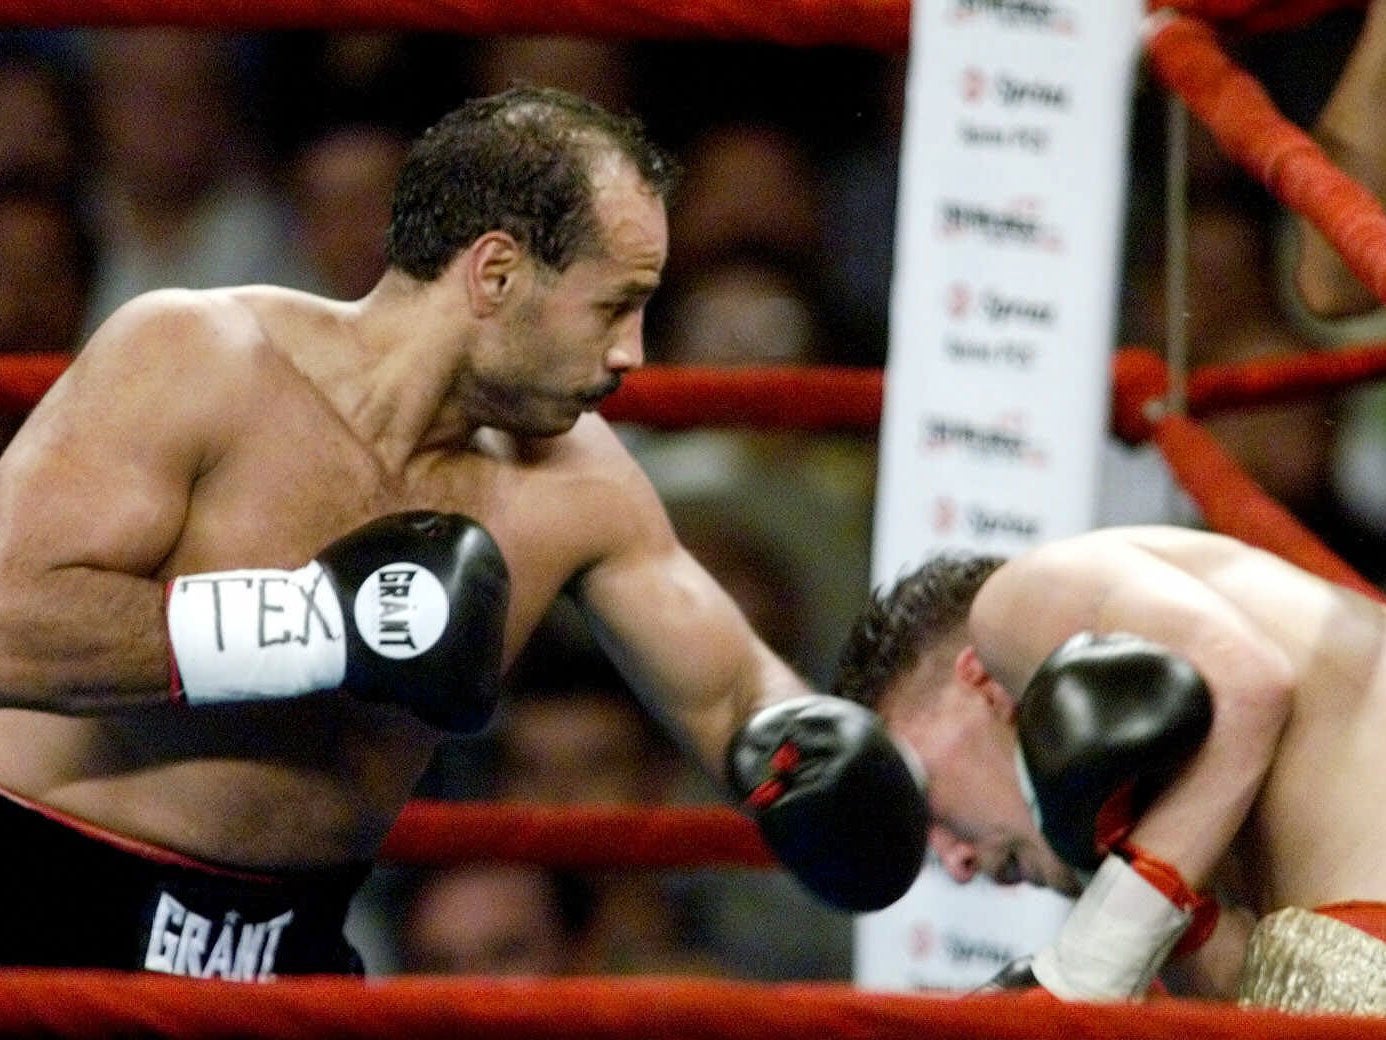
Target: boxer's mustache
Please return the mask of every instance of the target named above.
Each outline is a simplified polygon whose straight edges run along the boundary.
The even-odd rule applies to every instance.
[[[586,407],[595,407],[601,404],[603,400],[618,390],[621,384],[622,378],[620,374],[612,374],[606,381],[599,386],[582,394],[581,399]]]

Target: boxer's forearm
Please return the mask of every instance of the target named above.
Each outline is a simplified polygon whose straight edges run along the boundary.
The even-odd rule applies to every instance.
[[[666,552],[638,556],[631,562],[610,562],[586,572],[581,583],[579,601],[589,628],[630,685],[713,776],[721,774],[730,737],[759,708],[810,691],[805,682],[756,635],[728,593],[682,548],[672,544]]]
[[[167,702],[169,698],[169,647],[164,615],[164,584],[159,580],[83,567],[63,567],[36,576],[0,576],[0,706],[87,715],[134,706]]]

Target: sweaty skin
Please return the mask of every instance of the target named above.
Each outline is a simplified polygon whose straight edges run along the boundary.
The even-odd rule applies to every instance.
[[[1233,538],[1181,527],[1133,527],[1100,530],[1043,545],[1003,564],[982,584],[955,645],[922,662],[888,691],[880,706],[889,726],[913,746],[930,780],[931,842],[949,873],[962,882],[980,872],[1004,882],[1025,879],[1072,893],[1073,877],[1048,848],[1029,814],[1014,767],[1015,705],[1041,660],[1077,631],[1130,632],[1162,643],[1195,663],[1207,681],[1214,703],[1214,723],[1203,746],[1137,822],[1130,840],[1177,869],[1195,890],[1218,884],[1242,909],[1223,913],[1214,938],[1192,965],[1199,989],[1212,995],[1233,995],[1246,933],[1253,919],[1285,906],[1308,907],[1346,900],[1386,901],[1386,771],[1381,767],[1386,728],[1386,607]]]
[[[558,276],[539,268],[507,234],[489,232],[459,254],[436,281],[421,283],[391,270],[364,299],[347,304],[271,287],[152,293],[125,306],[102,327],[43,401],[0,462],[0,786],[103,827],[217,863],[254,868],[321,866],[372,856],[425,766],[440,735],[403,710],[331,692],[283,702],[196,709],[171,702],[163,584],[174,575],[241,567],[298,567],[326,544],[372,517],[409,508],[464,512],[491,531],[508,563],[513,587],[506,621],[505,662],[513,659],[561,589],[573,589],[628,677],[657,696],[709,767],[718,763],[731,732],[756,707],[807,688],[754,634],[731,600],[678,543],[653,488],[594,408],[623,372],[640,364],[642,306],[659,281],[668,246],[664,208],[629,167],[612,160],[594,178],[606,252],[582,257]]]
[[[1283,905],[1313,906],[1341,899],[1386,899],[1386,820],[1377,808],[1386,802],[1386,781],[1378,735],[1386,731],[1386,675],[1382,671],[1386,608],[1230,537],[1178,528],[1129,528],[1104,531],[1066,541],[1002,568],[974,602],[972,625],[982,659],[1005,663],[992,669],[1003,685],[1033,671],[1043,643],[1064,629],[1127,630],[1166,643],[1198,665],[1213,693],[1215,718],[1210,738],[1176,782],[1142,818],[1132,838],[1177,866],[1196,885],[1208,882],[1230,848],[1239,855],[1253,908],[1260,914]],[[1047,580],[1046,609],[1026,626],[1004,629]]]

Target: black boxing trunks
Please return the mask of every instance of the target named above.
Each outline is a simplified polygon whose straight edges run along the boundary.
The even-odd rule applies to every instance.
[[[361,960],[342,933],[350,902],[371,867],[365,862],[339,868],[266,874],[226,869],[104,831],[0,791],[0,833],[5,837],[0,862],[0,893],[4,893],[4,924],[0,926],[0,965],[145,970],[198,978],[267,981],[281,975],[362,974]]]

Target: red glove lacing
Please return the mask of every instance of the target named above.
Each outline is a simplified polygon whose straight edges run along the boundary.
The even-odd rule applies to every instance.
[[[1112,850],[1127,862],[1135,872],[1154,887],[1177,908],[1192,913],[1192,920],[1169,956],[1176,959],[1189,955],[1204,945],[1214,930],[1220,915],[1220,907],[1215,897],[1193,891],[1176,868],[1128,840],[1123,840]]]
[[[785,777],[792,772],[799,763],[801,756],[798,748],[795,744],[787,742],[779,747],[770,758],[769,763],[772,775],[756,786],[745,798],[745,804],[754,809],[764,809],[780,798],[787,788]]]

